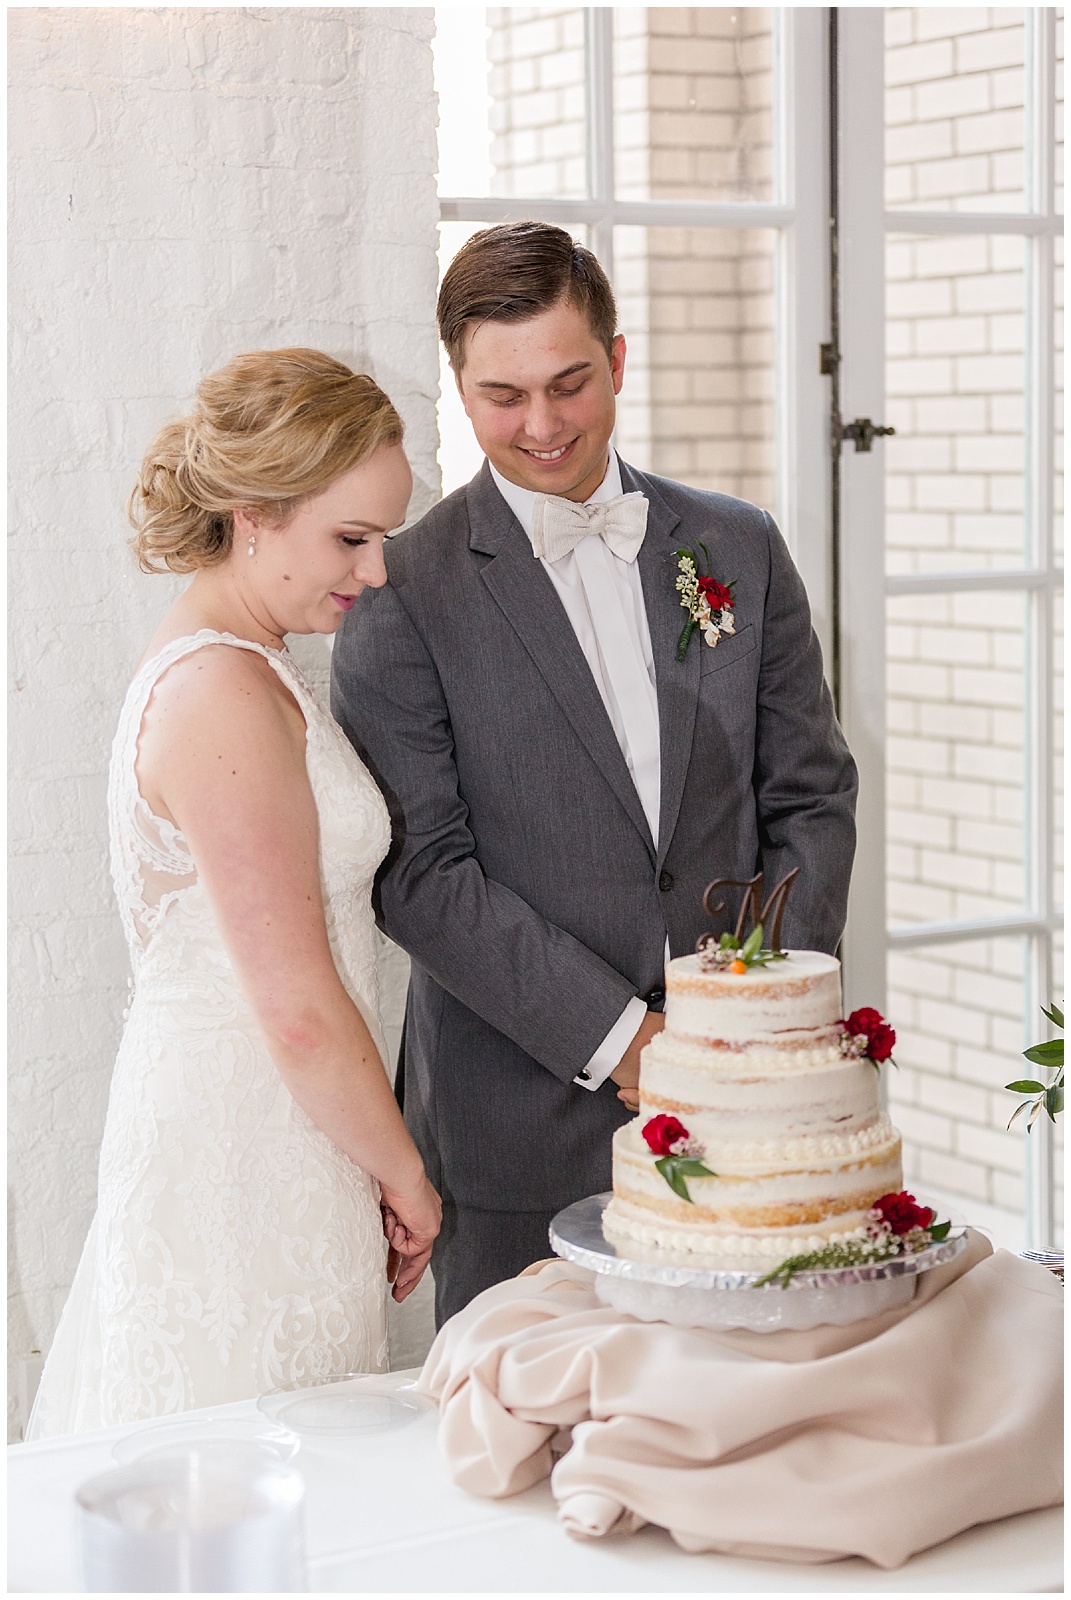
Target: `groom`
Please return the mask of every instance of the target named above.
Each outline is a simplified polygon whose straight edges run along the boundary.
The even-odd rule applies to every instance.
[[[387,587],[362,594],[334,644],[333,710],[378,780],[391,808],[395,839],[380,880],[382,926],[412,957],[403,1064],[405,1116],[445,1205],[433,1261],[439,1323],[481,1291],[548,1254],[547,1225],[561,1206],[610,1186],[612,1134],[636,1105],[640,1050],[662,1025],[664,958],[688,953],[711,925],[700,902],[714,877],[777,879],[802,868],[785,913],[783,944],[833,952],[842,930],[854,844],[855,767],[834,716],[802,584],[771,517],[748,503],[643,474],[620,461],[610,444],[626,357],[610,286],[594,256],[558,227],[529,221],[487,228],[464,245],[442,280],[437,321],[465,409],[487,459],[477,476],[386,547]],[[682,657],[678,549],[708,550],[707,576],[734,588],[725,631],[695,629]]]

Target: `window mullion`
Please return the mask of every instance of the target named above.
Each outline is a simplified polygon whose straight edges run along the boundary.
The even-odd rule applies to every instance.
[[[1028,558],[1050,580],[1028,597],[1027,625],[1028,701],[1025,711],[1028,740],[1024,818],[1028,867],[1027,890],[1032,911],[1049,922],[1053,914],[1054,766],[1052,745],[1054,648],[1053,449],[1054,403],[1054,234],[1048,228],[1025,241],[1027,278],[1025,406],[1025,509]],[[1026,138],[1028,142],[1024,180],[1031,211],[1050,222],[1054,219],[1055,13],[1051,7],[1027,8]],[[1025,1135],[1027,1240],[1034,1247],[1050,1246],[1054,1240],[1053,1124],[1043,1115]],[[1039,932],[1029,940],[1023,1044],[1036,1040],[1041,1030],[1040,1008],[1052,1000],[1052,937]]]
[[[587,7],[585,11],[585,58],[588,188],[591,199],[596,203],[597,215],[593,225],[592,245],[609,278],[613,281],[614,220],[613,209],[615,186],[614,161],[613,62],[613,7]]]

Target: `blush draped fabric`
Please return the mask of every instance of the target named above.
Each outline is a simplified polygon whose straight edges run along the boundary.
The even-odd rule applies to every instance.
[[[494,1499],[517,1493],[549,1475],[565,1529],[579,1537],[629,1534],[647,1522],[664,1526],[684,1549],[817,1562],[859,1554],[887,1569],[975,1524],[1062,1501],[1061,1444],[1062,1288],[1051,1275],[974,1235],[958,1260],[922,1276],[912,1304],[851,1326],[768,1334],[698,1330],[638,1321],[599,1302],[590,1271],[551,1260],[485,1292],[441,1330],[425,1364],[419,1387],[441,1405],[440,1444],[456,1484]]]

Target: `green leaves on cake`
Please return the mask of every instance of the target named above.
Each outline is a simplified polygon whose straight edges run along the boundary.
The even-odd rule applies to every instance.
[[[870,1211],[864,1227],[817,1250],[788,1258],[756,1282],[755,1287],[776,1284],[785,1289],[796,1274],[872,1264],[919,1252],[945,1240],[951,1228],[951,1222],[936,1223],[934,1209],[920,1206],[907,1190],[882,1196]]]
[[[656,1168],[676,1195],[692,1204],[685,1180],[690,1177],[717,1177],[702,1161],[703,1148],[689,1136],[688,1132],[676,1117],[660,1114],[650,1119],[642,1128],[642,1135],[652,1152],[659,1158],[655,1163]]]
[[[751,933],[743,943],[735,934],[723,933],[716,943],[712,934],[701,942],[698,951],[701,965],[708,970],[724,969],[736,974],[742,974],[756,966],[765,966],[772,962],[787,959],[784,952],[763,947],[763,926],[761,922],[756,924]]]

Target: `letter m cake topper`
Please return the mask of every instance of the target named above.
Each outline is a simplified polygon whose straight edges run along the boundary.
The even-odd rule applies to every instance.
[[[726,909],[725,900],[712,904],[714,892],[720,888],[737,887],[745,889],[731,942],[737,949],[754,941],[757,951],[764,931],[769,939],[765,948],[775,955],[781,954],[780,938],[785,905],[789,891],[800,871],[798,867],[788,873],[773,889],[764,903],[764,875],[761,871],[748,881],[721,877],[708,885],[703,897],[703,909],[712,917],[719,917]],[[708,933],[698,941],[697,950],[701,952],[709,947],[716,937]],[[751,936],[745,941],[749,916],[752,926]],[[722,943],[730,941],[730,936],[724,935]]]

